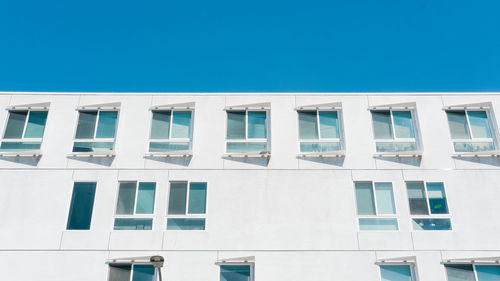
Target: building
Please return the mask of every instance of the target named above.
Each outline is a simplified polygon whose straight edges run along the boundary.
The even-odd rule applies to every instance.
[[[0,148],[0,250],[2,280],[65,280],[155,281],[159,274],[150,261],[151,256],[163,256],[162,278],[171,281],[301,281],[305,280],[402,281],[500,281],[500,187],[499,127],[500,93],[361,93],[338,94],[300,93],[183,93],[4,93],[0,94],[1,143]]]

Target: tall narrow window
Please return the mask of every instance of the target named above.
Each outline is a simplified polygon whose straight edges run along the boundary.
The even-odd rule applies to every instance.
[[[203,182],[170,182],[170,189],[168,207],[167,230],[205,230],[206,199],[207,193],[207,183]]]
[[[94,202],[96,187],[96,182],[75,182],[74,184],[70,208],[68,217],[67,228],[69,230],[89,230],[90,228],[92,216]]]
[[[406,182],[410,209],[410,213],[412,217],[413,230],[451,230],[451,222],[449,216],[448,206],[443,183],[439,182]]]
[[[378,182],[374,183],[370,182],[356,182],[355,185],[357,209],[359,220],[359,226],[360,230],[398,230],[398,222],[396,216],[396,211],[393,192],[392,183],[388,182]]]
[[[455,110],[451,111],[447,111],[448,122],[455,152],[473,152],[490,151],[495,150],[495,141],[487,111],[481,110]]]
[[[150,139],[149,152],[161,152],[184,151],[192,150],[191,149],[192,119],[192,111],[180,110],[167,110],[163,111],[153,111]]]
[[[252,111],[248,110],[246,111],[227,111],[227,120],[226,149],[227,153],[265,152],[269,150],[268,125],[268,111]]]
[[[382,266],[381,264],[380,268],[381,278],[382,281],[416,281],[413,272],[412,267],[408,265],[386,265]]]
[[[16,152],[23,151],[40,150],[44,133],[45,126],[48,113],[47,111],[21,110],[9,110],[9,115],[3,138],[0,147],[0,151],[7,152]]]
[[[416,137],[414,115],[413,111],[403,110],[372,110],[372,116],[374,136],[376,141],[376,148],[377,152],[395,152],[416,151],[419,145]]]
[[[253,275],[253,267],[249,265],[221,265],[220,268],[220,281],[252,281],[254,280]]]
[[[451,281],[495,281],[500,280],[500,266],[495,265],[465,264],[446,264],[445,266],[448,279],[446,280]]]
[[[109,266],[108,281],[157,281],[157,276],[155,268],[151,265],[147,264],[110,264]]]
[[[116,208],[116,215],[114,227],[115,230],[151,230],[153,219],[155,197],[156,183],[152,182],[121,182],[119,187],[118,198]]]
[[[298,111],[299,123],[300,152],[306,153],[315,152],[326,152],[342,150],[342,145],[340,124],[338,111],[306,110],[302,111]]]
[[[73,148],[73,152],[109,152],[114,150],[115,137],[117,124],[118,112],[116,111],[111,111],[95,110],[85,111],[81,110],[79,113],[79,118]]]

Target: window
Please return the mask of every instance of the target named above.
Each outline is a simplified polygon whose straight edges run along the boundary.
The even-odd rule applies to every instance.
[[[221,265],[220,268],[220,281],[252,281],[254,280],[253,273],[253,267],[249,265]]]
[[[153,111],[151,131],[150,137],[149,152],[160,152],[183,151],[191,150],[192,111],[180,110],[166,110],[162,111]]]
[[[415,279],[413,271],[413,267],[408,265],[381,265],[380,268],[381,280],[384,281],[415,281]]]
[[[411,217],[414,230],[451,230],[451,222],[449,216],[447,201],[444,186],[444,184],[440,182],[406,182]]]
[[[73,149],[73,152],[109,152],[114,150],[114,146],[117,123],[118,112],[116,111],[93,110],[87,111],[79,111],[79,118],[75,138]]]
[[[407,110],[372,110],[372,116],[374,135],[376,142],[376,152],[395,152],[416,151],[418,148],[418,143],[416,137],[414,115],[413,111]]]
[[[40,150],[48,112],[46,111],[22,110],[10,110],[2,142],[0,146],[0,151],[7,152],[13,152],[35,150]]]
[[[70,208],[67,225],[67,230],[89,230],[90,228],[93,209],[96,187],[96,182],[75,182],[74,184]]]
[[[185,181],[180,182],[174,181],[176,182],[170,182],[170,191],[168,205],[167,230],[205,230],[206,199],[207,191],[207,183],[203,182],[191,182],[189,183]]]
[[[454,110],[452,111],[447,111],[447,115],[452,139],[455,152],[473,152],[490,151],[495,150],[495,143],[487,111],[481,110]]]
[[[114,230],[151,230],[153,219],[155,195],[156,183],[152,182],[120,182],[116,210],[116,216],[114,224]]]
[[[241,111],[227,111],[227,122],[226,149],[227,153],[265,152],[269,150],[268,139],[268,111],[248,111],[243,110]]]
[[[109,266],[108,281],[157,281],[157,276],[155,268],[151,265],[145,264],[110,264]]]
[[[342,150],[341,135],[339,116],[339,111],[308,110],[306,111],[298,111],[299,125],[300,152],[310,153],[311,152],[326,152]]]
[[[445,264],[448,280],[449,281],[496,281],[500,280],[500,266],[490,265],[468,264]]]
[[[359,220],[359,230],[398,230],[398,222],[395,216],[396,215],[396,211],[393,192],[392,183],[388,182],[356,182],[355,186],[357,209]]]

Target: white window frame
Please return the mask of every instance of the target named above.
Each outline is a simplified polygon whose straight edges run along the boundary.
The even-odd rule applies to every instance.
[[[473,281],[479,281],[476,268],[477,265],[482,266],[493,266],[500,267],[500,264],[496,263],[481,262],[465,263],[466,262],[462,263],[462,262],[460,263],[444,263],[446,275],[446,280],[448,280],[448,276],[446,268],[446,266],[451,265],[451,266],[456,265],[472,265],[474,277],[476,279]]]
[[[382,266],[409,266],[410,268],[411,277],[411,281],[417,281],[419,280],[418,277],[415,263],[401,262],[394,262],[380,263],[381,262],[377,263],[378,267],[379,275],[379,280],[382,281],[381,265]]]
[[[152,183],[152,181],[131,181],[125,180],[123,181],[119,181],[117,190],[116,195],[114,217],[114,219],[120,218],[121,219],[143,219],[143,218],[152,220],[152,230],[147,230],[145,229],[140,231],[150,231],[154,230],[154,211],[156,206],[157,194],[157,182],[155,182],[155,195],[153,203],[153,213],[149,214],[137,214],[136,212],[137,204],[137,200],[139,192],[139,183]],[[117,212],[119,197],[120,187],[122,183],[135,183],[135,194],[134,203],[133,214],[117,214]],[[115,219],[113,221],[113,225],[112,229],[115,231],[125,231],[123,230],[114,230]],[[131,231],[136,231],[135,229]]]
[[[492,121],[490,109],[446,109],[446,115],[449,112],[464,112],[467,124],[467,131],[471,139],[454,139],[451,135],[451,129],[449,126],[449,119],[448,121],[448,126],[450,129],[450,136],[452,148],[454,152],[459,154],[470,153],[474,154],[487,152],[489,151],[467,152],[459,152],[455,151],[454,143],[457,142],[473,143],[478,142],[492,142],[494,146],[494,150],[492,151],[498,150],[498,146],[497,141],[495,137],[496,135]],[[469,117],[469,111],[482,111],[486,113],[488,125],[492,136],[491,138],[474,138],[471,128]]]
[[[395,109],[389,108],[391,109],[370,109],[372,116],[372,129],[373,135],[375,142],[375,150],[377,154],[398,154],[412,152],[416,152],[421,150],[421,146],[420,142],[418,125],[416,119],[416,109]],[[412,123],[414,138],[398,138],[396,134],[393,113],[395,110],[396,112],[405,111],[410,112]],[[375,138],[375,127],[373,121],[373,112],[385,112],[389,110],[391,122],[392,139],[379,139]],[[415,150],[409,151],[382,152],[378,152],[376,148],[376,142],[388,143],[409,142],[415,142]]]
[[[113,143],[113,149],[109,152],[113,153],[115,152],[115,148],[117,132],[120,116],[120,110],[116,109],[78,109],[78,116],[77,123],[74,134],[73,143],[73,148],[75,142],[90,142],[94,143],[101,142],[109,142]],[[76,134],[78,130],[78,123],[80,119],[80,112],[92,112],[97,110],[97,115],[95,123],[94,131],[92,139],[77,139]],[[117,117],[114,130],[115,130],[115,138],[96,138],[96,133],[97,133],[100,116],[101,112],[117,112]],[[95,154],[95,152],[73,152],[73,154]],[[106,152],[105,154],[110,154]],[[97,153],[100,154],[100,152]]]
[[[298,130],[299,128],[298,135],[298,150],[300,155],[313,154],[328,154],[332,152],[320,152],[320,153],[302,152],[300,149],[300,143],[321,143],[336,142],[340,144],[340,149],[336,151],[340,152],[344,150],[344,144],[343,140],[344,138],[343,129],[343,125],[342,113],[340,109],[297,109],[297,121],[299,125]],[[337,114],[338,122],[339,138],[322,138],[321,135],[320,121],[319,114],[321,112],[336,112]],[[316,112],[316,125],[318,129],[318,139],[300,139],[300,118],[299,114],[302,112]]]
[[[398,209],[395,196],[394,187],[393,183],[388,181],[354,181],[355,200],[356,206],[356,214],[358,218],[357,223],[359,233],[360,232],[400,232],[400,224],[397,211]],[[358,214],[358,205],[356,193],[356,183],[370,183],[372,188],[375,211],[375,215],[362,215]],[[392,188],[392,194],[394,202],[395,214],[379,214],[378,211],[376,192],[375,187],[375,183],[390,183]],[[359,218],[372,218],[370,219],[378,218],[391,218],[396,219],[398,228],[397,230],[360,230]]]
[[[45,123],[44,130],[44,134],[43,132],[42,138],[25,138],[25,135],[27,126],[31,112],[45,112],[47,113],[47,117],[46,122],[47,122],[48,118],[48,114],[49,110],[47,109],[9,109],[7,118],[5,122],[2,138],[1,142],[13,142],[11,143],[18,142],[39,142],[43,145],[43,140],[45,133],[45,128],[47,124],[48,123]],[[27,116],[25,121],[24,124],[22,135],[22,137],[17,139],[6,139],[5,136],[6,131],[8,122],[9,122],[11,114],[11,112],[25,112],[23,111],[28,111]],[[18,154],[21,152],[3,152],[5,153],[0,153],[1,154],[11,154],[9,153]]]
[[[225,140],[225,146],[224,150],[227,155],[233,155],[242,154],[249,155],[257,153],[255,152],[227,152],[227,143],[261,143],[266,142],[266,152],[270,153],[271,149],[271,145],[270,140],[271,139],[270,132],[270,109],[226,109],[226,117]],[[267,138],[263,139],[258,139],[254,138],[250,139],[248,137],[248,112],[266,112],[266,120],[265,124],[266,128],[266,134]],[[240,112],[245,111],[245,139],[227,139],[228,121],[228,113],[235,112]]]
[[[205,219],[205,230],[188,230],[191,231],[206,231],[207,227],[207,222],[208,200],[208,194],[209,186],[207,181],[200,181],[178,180],[170,180],[169,183],[167,201],[166,220],[171,219]],[[169,209],[170,193],[171,187],[171,183],[186,183],[187,185],[186,200],[185,204],[186,204],[185,214],[168,214]],[[188,210],[189,210],[190,183],[205,183],[206,185],[205,209],[205,214],[189,214]],[[186,231],[184,230],[169,230],[167,231]]]
[[[413,180],[405,181],[409,210],[410,218],[410,223],[412,231],[426,231],[424,232],[433,231],[440,231],[438,232],[447,231],[454,231],[453,225],[451,222],[450,207],[448,198],[448,194],[446,190],[446,184],[442,181],[431,181]],[[407,183],[414,183],[419,182],[424,183],[424,188],[426,199],[428,215],[415,215],[411,214],[411,211],[408,192]],[[446,197],[446,201],[448,212],[448,214],[431,214],[430,204],[427,187],[427,183],[442,183],[444,192]],[[450,219],[450,230],[413,230],[413,219]]]
[[[177,142],[189,142],[189,147],[188,151],[181,151],[157,152],[149,152],[149,146],[148,146],[146,154],[150,156],[161,155],[173,155],[178,154],[187,155],[191,155],[193,138],[194,122],[194,109],[184,109],[178,108],[178,109],[172,108],[174,109],[151,109],[151,121],[149,131],[149,140],[148,145],[152,142],[170,143]],[[154,112],[170,112],[169,139],[155,139],[151,138],[153,119]],[[191,116],[189,134],[189,138],[172,138],[173,116],[174,116],[173,112],[187,112],[187,111],[191,112]]]

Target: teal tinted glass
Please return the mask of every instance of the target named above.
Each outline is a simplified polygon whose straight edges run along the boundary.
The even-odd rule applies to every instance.
[[[446,197],[443,183],[438,182],[430,183],[431,182],[427,183],[427,192],[429,199],[429,205],[431,214],[448,214],[448,210]]]
[[[113,150],[114,144],[113,142],[74,142],[73,148],[73,152],[109,152]]]
[[[414,130],[413,125],[412,116],[410,111],[394,111],[392,112],[393,116],[394,128],[395,134],[397,138],[414,138]]]
[[[231,112],[227,112],[227,136],[226,134],[227,139],[245,139],[246,130],[245,119],[246,119],[245,114],[246,116],[245,111],[229,111]]]
[[[168,214],[186,214],[186,210],[187,188],[187,182],[171,182],[170,185],[169,203],[168,208]]]
[[[376,148],[377,152],[394,152],[411,151],[415,151],[417,147],[416,142],[376,142]]]
[[[155,191],[156,183],[152,182],[140,182],[139,185],[137,197],[136,210],[136,214],[153,214],[154,210],[155,195]]]
[[[360,230],[365,231],[397,231],[398,229],[398,224],[397,219],[393,218],[360,218],[359,220],[359,224]]]
[[[436,219],[418,218],[414,218],[416,219],[412,219],[413,223],[413,229],[416,230],[451,230],[451,223],[450,219]]]
[[[474,138],[491,138],[492,136],[490,126],[488,121],[488,117],[485,111],[468,111],[467,113],[469,118],[469,122],[471,127],[472,134]]]
[[[167,230],[205,230],[205,219],[194,219],[188,218],[184,219],[178,218],[169,218],[167,221]]]
[[[325,152],[336,151],[341,150],[341,147],[340,142],[301,142],[300,145],[300,151],[303,152]]]
[[[393,265],[389,266],[380,266],[381,276],[382,281],[412,281],[411,270],[410,266],[402,265]]]
[[[117,200],[116,214],[132,214],[134,213],[134,209],[136,189],[136,183],[134,182],[123,182],[119,184],[118,202]]]
[[[340,134],[338,116],[337,112],[333,111],[320,111],[319,113],[320,129],[320,134],[321,138],[340,138]]]
[[[75,182],[74,184],[67,224],[67,230],[89,230],[90,228],[93,209],[96,187],[96,182]]]
[[[114,226],[114,230],[152,230],[152,219],[144,218],[116,218],[115,221]]]
[[[170,126],[171,112],[169,111],[153,111],[152,123],[151,134],[151,139],[167,139],[169,138]]]
[[[374,134],[375,139],[393,139],[392,127],[391,120],[390,111],[372,111],[372,115]]]
[[[499,281],[500,279],[500,266],[488,265],[476,265],[476,271],[478,279],[478,281]]]
[[[80,111],[79,114],[79,118],[78,122],[76,135],[75,139],[93,139],[94,137],[95,126],[96,126],[97,111]]]
[[[192,112],[190,111],[174,111],[173,114],[172,129],[172,133],[171,138],[190,138],[191,124],[191,120]]]
[[[267,116],[266,112],[248,112],[248,138],[251,139],[253,138],[258,139],[262,139],[267,137],[266,120]]]
[[[228,142],[226,146],[226,151],[229,153],[237,153],[254,152],[267,151],[267,143],[265,142],[255,142],[257,143],[251,142],[252,143],[248,142],[239,143],[241,142],[236,143]]]
[[[446,268],[447,276],[447,281],[476,281],[474,274],[474,270],[472,265],[446,265],[445,268]]]
[[[0,146],[0,151],[7,152],[30,151],[31,150],[40,150],[41,146],[41,142],[2,142]]]
[[[188,212],[190,214],[205,214],[206,210],[206,202],[207,184],[203,182],[191,182],[190,185],[189,197]]]
[[[367,183],[360,182],[356,183],[355,182],[356,198],[358,215],[375,215],[374,194],[373,195],[372,183]]]
[[[318,127],[317,119],[317,115],[316,111],[300,111],[299,113],[298,111],[299,117],[299,133],[300,139],[317,139],[319,138]]]
[[[451,135],[452,139],[470,139],[470,135],[469,132],[466,118],[465,113],[465,111],[448,111],[447,114],[450,130]]]
[[[493,142],[491,141],[489,142],[453,142],[454,146],[455,152],[475,152],[488,151],[495,150],[495,146]]]
[[[396,214],[393,192],[392,184],[390,183],[375,183],[376,202],[378,214]]]
[[[149,152],[163,152],[180,151],[189,150],[190,148],[190,143],[188,142],[150,142],[149,148]]]
[[[115,138],[116,124],[118,113],[116,112],[108,112],[100,111],[99,116],[98,125],[96,133],[96,138]]]
[[[48,112],[44,111],[31,111],[29,114],[28,123],[26,127],[24,138],[42,138],[43,136],[45,126]]]
[[[155,268],[151,265],[134,265],[133,268],[133,272],[132,281],[156,281],[155,274]]]
[[[9,117],[6,128],[4,136],[5,139],[19,139],[23,137],[23,133],[26,120],[28,112],[26,111],[10,111]]]
[[[246,266],[234,265],[233,266],[221,265],[220,268],[220,281],[250,281],[250,273],[250,266]]]

